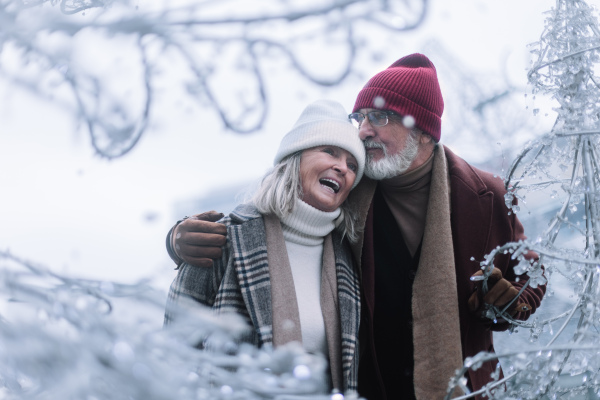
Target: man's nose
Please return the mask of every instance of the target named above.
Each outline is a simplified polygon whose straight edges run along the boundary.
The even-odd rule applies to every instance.
[[[374,131],[372,126],[369,121],[368,118],[365,118],[362,123],[359,130],[359,138],[363,141],[369,137],[371,137],[375,136],[375,131]]]

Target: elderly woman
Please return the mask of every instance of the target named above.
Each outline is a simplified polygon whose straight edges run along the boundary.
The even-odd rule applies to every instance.
[[[283,138],[275,158],[275,166],[265,177],[249,203],[240,205],[227,217],[219,221],[227,226],[227,240],[221,259],[216,261],[214,268],[198,268],[183,264],[171,286],[165,320],[173,318],[168,306],[186,297],[212,307],[217,313],[234,312],[245,316],[252,329],[247,340],[259,346],[270,344],[277,346],[293,341],[300,342],[307,351],[323,353],[329,359],[331,386],[344,391],[356,389],[358,365],[358,333],[360,317],[360,302],[359,279],[344,237],[351,241],[356,239],[354,220],[346,198],[362,177],[365,163],[365,151],[357,130],[349,121],[343,107],[336,102],[321,100],[309,105],[289,132]]]

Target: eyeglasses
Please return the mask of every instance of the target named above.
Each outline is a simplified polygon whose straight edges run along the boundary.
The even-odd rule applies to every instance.
[[[388,115],[394,115],[395,113],[391,111],[374,110],[366,113],[355,112],[348,115],[349,119],[355,127],[360,128],[365,119],[367,117],[371,125],[380,127],[388,124],[389,120]]]

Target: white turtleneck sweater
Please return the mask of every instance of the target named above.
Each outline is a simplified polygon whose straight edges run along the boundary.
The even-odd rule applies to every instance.
[[[299,312],[303,345],[307,351],[327,354],[327,347],[324,321],[321,308],[321,278],[324,237],[336,227],[336,219],[342,213],[340,209],[330,212],[323,212],[298,199],[292,212],[281,219],[283,233],[293,278]]]

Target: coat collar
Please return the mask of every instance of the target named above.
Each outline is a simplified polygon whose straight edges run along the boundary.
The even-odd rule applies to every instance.
[[[263,217],[253,204],[244,203],[237,206],[229,215],[229,216],[234,223],[240,224],[250,220]]]
[[[483,181],[482,176],[488,177],[491,183],[492,174],[473,167],[464,160],[456,155],[449,148],[444,148],[448,164],[448,169],[451,185],[450,189],[451,194],[452,230],[457,259],[464,261],[473,257],[478,260],[483,260],[489,246],[492,224],[494,201],[494,191]]]
[[[476,169],[466,162],[466,161],[459,157],[447,147],[443,146],[444,151],[448,164],[448,173],[451,177],[453,176],[461,180],[466,186],[479,195],[489,192],[489,189],[480,176],[481,171]]]
[[[442,155],[441,149],[446,157],[450,184],[449,188],[451,197],[450,208],[455,220],[466,221],[478,221],[480,230],[487,232],[490,228],[489,218],[484,217],[491,214],[492,201],[487,198],[494,195],[479,175],[483,172],[473,167],[445,146],[439,144],[435,147]],[[349,200],[356,208],[358,217],[357,227],[365,227],[368,213],[378,182],[364,176],[357,187],[350,193]],[[364,230],[359,232],[358,242],[352,246],[352,251],[361,272],[361,260],[364,237]],[[479,203],[482,209],[473,210],[471,205]],[[469,190],[462,190],[465,186]],[[466,214],[466,218],[461,217]],[[464,226],[469,224],[461,224]]]

